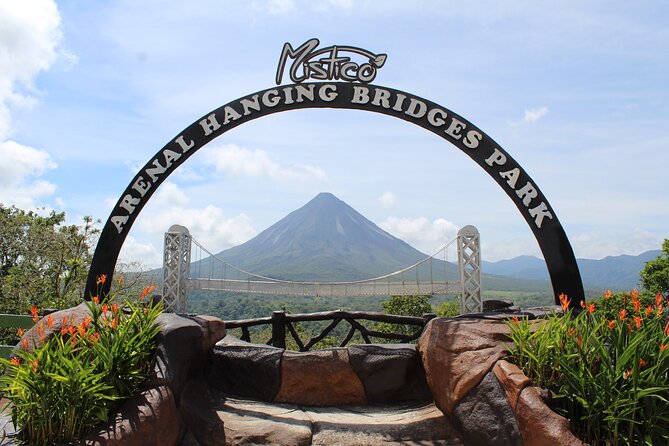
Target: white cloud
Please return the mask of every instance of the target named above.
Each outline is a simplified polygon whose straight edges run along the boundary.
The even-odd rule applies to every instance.
[[[226,216],[220,208],[210,205],[200,208],[188,206],[189,200],[186,194],[174,183],[166,182],[159,189],[138,218],[133,228],[135,239],[124,244],[122,256],[125,262],[138,262],[147,267],[160,267],[163,238],[164,233],[174,224],[180,224],[189,229],[191,235],[208,249],[214,253],[242,243],[250,239],[256,234],[250,218],[244,214],[233,216]],[[129,247],[124,246],[129,243]]]
[[[432,254],[456,237],[459,227],[455,224],[445,219],[441,218],[431,221],[425,217],[411,218],[405,218],[389,217],[378,226],[395,236],[405,241],[416,248],[427,254]]]
[[[56,189],[55,185],[43,180],[35,180],[34,177],[38,177],[48,170],[56,167],[49,154],[43,151],[19,144],[13,141],[0,142],[0,191],[0,202],[9,205],[14,205],[26,209],[36,208],[35,199],[51,195]]]
[[[578,258],[600,259],[607,256],[627,254],[630,255],[637,255],[649,250],[661,249],[661,245],[663,241],[663,236],[637,227],[636,229],[628,231],[615,231],[614,233],[602,231],[587,233],[582,233],[571,236],[570,240],[576,256]]]
[[[537,122],[549,113],[549,109],[545,106],[542,107],[533,109],[525,110],[524,112],[524,116],[520,122],[523,123],[533,123]]]
[[[241,148],[235,145],[218,146],[207,150],[205,158],[205,162],[214,166],[217,172],[223,172],[238,176],[243,176],[259,178],[266,177],[276,181],[287,182],[295,182],[314,181],[322,182],[326,181],[327,177],[324,171],[318,167],[309,165],[298,165],[287,167],[283,166],[272,160],[264,150],[252,150]]]
[[[391,208],[397,205],[397,198],[395,194],[389,191],[385,191],[379,198],[379,202],[383,205],[382,206],[386,208]]]
[[[9,139],[11,132],[11,108],[28,108],[36,105],[35,90],[31,82],[40,71],[47,70],[58,57],[57,46],[62,36],[60,28],[60,18],[55,2],[48,0],[0,1],[0,154],[0,202],[24,208],[36,208],[35,200],[52,194],[57,187],[49,182],[35,179],[46,171],[57,167],[47,152],[23,145]]]

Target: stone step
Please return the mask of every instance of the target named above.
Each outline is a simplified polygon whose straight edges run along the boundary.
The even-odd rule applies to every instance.
[[[292,404],[271,403],[233,398],[215,389],[209,388],[203,379],[191,381],[184,390],[181,400],[181,410],[190,433],[182,446],[239,445],[355,445],[361,446],[418,445],[461,446],[462,441],[446,417],[432,404],[413,405],[407,404],[326,407],[300,406]]]

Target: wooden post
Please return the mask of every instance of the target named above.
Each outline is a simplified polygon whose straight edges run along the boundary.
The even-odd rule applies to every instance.
[[[285,323],[286,315],[284,311],[273,311],[272,316],[272,346],[280,348],[286,348]]]

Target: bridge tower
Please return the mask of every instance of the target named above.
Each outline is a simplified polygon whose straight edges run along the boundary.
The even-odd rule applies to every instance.
[[[473,225],[466,225],[458,231],[457,240],[458,262],[459,266],[461,306],[460,313],[462,314],[478,312],[483,312],[482,295],[480,236],[478,231]]]
[[[188,279],[190,270],[191,252],[191,238],[187,228],[180,225],[172,225],[166,233],[164,238],[163,279],[163,300],[165,311],[178,312],[183,313],[187,311],[188,289]]]

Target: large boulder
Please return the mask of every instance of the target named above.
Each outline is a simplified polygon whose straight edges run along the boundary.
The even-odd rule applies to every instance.
[[[414,344],[365,344],[361,345],[352,345],[348,349],[351,366],[363,384],[367,400],[371,403],[382,403],[404,401],[432,401],[432,395],[428,387],[420,358]]]
[[[149,445],[176,446],[180,444],[185,431],[183,422],[170,389],[166,385],[156,388],[148,389],[124,402],[118,411],[112,415],[109,421],[84,438],[79,444],[89,446],[99,445],[112,446],[142,446]]]
[[[232,395],[258,399],[266,401],[273,401],[279,390],[281,377],[280,372],[281,360],[284,350],[271,346],[248,343],[228,335],[216,344],[208,354],[208,363],[204,373],[210,386]]]
[[[561,446],[585,446],[585,444],[574,435],[570,429],[568,420],[552,411],[546,404],[542,396],[542,390],[537,387],[526,387],[521,393],[517,404],[516,413],[523,440],[525,446],[542,446],[546,445]]]
[[[523,373],[516,365],[504,360],[499,360],[493,368],[493,372],[502,386],[504,390],[509,404],[514,412],[516,409],[519,397],[522,390],[532,384],[532,380]]]
[[[504,343],[509,341],[509,330],[504,322],[476,319],[452,319],[436,318],[428,323],[417,345],[417,349],[421,356],[428,383],[437,407],[445,413],[451,415],[456,404],[475,387],[492,368],[495,363],[506,355]]]
[[[361,381],[353,370],[349,362],[348,350],[344,348],[335,348],[326,350],[306,352],[301,353],[285,351],[281,363],[281,386],[275,398],[275,402],[280,402],[318,406],[349,404],[361,404],[366,401],[364,388]]]
[[[467,446],[523,446],[518,424],[514,413],[507,401],[506,394],[492,371],[485,375],[483,380],[458,403],[453,412],[453,417],[455,424],[459,429]]]

